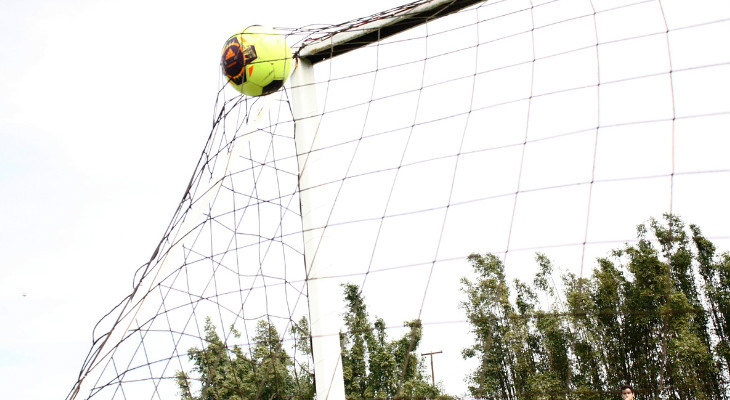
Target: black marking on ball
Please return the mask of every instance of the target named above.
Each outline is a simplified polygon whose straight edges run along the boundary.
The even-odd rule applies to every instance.
[[[273,80],[273,81],[269,83],[269,84],[262,88],[262,94],[269,94],[277,91],[281,88],[282,88],[284,84],[284,80]]]

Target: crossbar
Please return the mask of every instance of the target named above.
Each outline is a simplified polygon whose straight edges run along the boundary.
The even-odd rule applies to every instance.
[[[418,1],[393,9],[388,12],[379,13],[355,22],[345,27],[340,31],[326,37],[317,39],[310,43],[305,43],[298,52],[298,57],[306,59],[312,64],[318,63],[348,52],[357,49],[441,17],[457,12],[472,5],[486,1],[487,0],[432,0],[428,1]]]

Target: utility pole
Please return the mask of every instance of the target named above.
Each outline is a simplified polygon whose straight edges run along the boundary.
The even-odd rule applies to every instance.
[[[431,369],[432,373],[432,384],[435,388],[435,377],[433,363],[433,355],[442,353],[442,351],[438,351],[436,352],[422,353],[421,356],[430,356]]]

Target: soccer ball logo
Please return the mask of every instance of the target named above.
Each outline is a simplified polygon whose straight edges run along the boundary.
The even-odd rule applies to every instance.
[[[257,58],[255,46],[247,44],[242,45],[239,41],[238,37],[234,36],[227,41],[224,49],[222,62],[224,73],[229,80],[237,85],[241,85],[246,80],[245,71],[245,66],[253,62]]]
[[[222,53],[221,64],[223,72],[231,85],[245,95],[254,96],[266,95],[278,91],[284,84],[291,70],[292,54],[283,36],[272,30],[257,26],[252,26],[233,36],[227,40]]]

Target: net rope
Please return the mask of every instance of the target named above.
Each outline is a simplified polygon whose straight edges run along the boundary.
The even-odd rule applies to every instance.
[[[312,260],[322,265],[334,312],[344,313],[342,284],[357,284],[372,316],[382,317],[391,339],[406,332],[403,321],[421,320],[424,338],[417,346],[412,340],[407,351],[443,351],[435,377],[445,393],[469,399],[464,380],[477,364],[462,359],[462,350],[472,344],[471,329],[459,302],[465,301],[461,278],[475,279],[467,258],[471,253],[494,254],[501,262],[509,280],[531,281],[538,269],[534,253],[547,254],[557,269],[549,279],[555,295],[540,299],[559,318],[577,317],[566,311],[559,276],[590,278],[597,258],[609,256],[610,250],[639,243],[635,226],[669,212],[703,228],[706,237],[723,249],[730,249],[730,195],[723,184],[729,179],[730,75],[730,10],[723,2],[707,0],[689,8],[678,1],[505,0],[484,2],[316,65],[317,133],[310,149],[297,150],[291,83],[277,93],[261,98],[240,97],[221,79],[211,132],[183,197],[150,260],[135,273],[131,292],[94,327],[92,346],[67,399],[167,399],[181,397],[176,374],[194,371],[190,350],[206,348],[206,319],[215,326],[226,348],[254,356],[257,325],[261,320],[274,325],[294,365],[310,368],[312,358],[297,354],[294,328],[301,319],[308,319],[308,274],[304,256],[304,233],[317,232],[321,238]],[[395,15],[406,15],[423,1],[341,24],[282,29],[295,50]],[[326,217],[308,231],[303,229],[301,194],[311,195]],[[504,321],[537,318],[535,312],[501,317]],[[658,315],[701,313],[693,308]],[[200,388],[193,375],[191,392]],[[310,186],[299,185],[306,174]],[[615,312],[621,319],[633,313]]]

